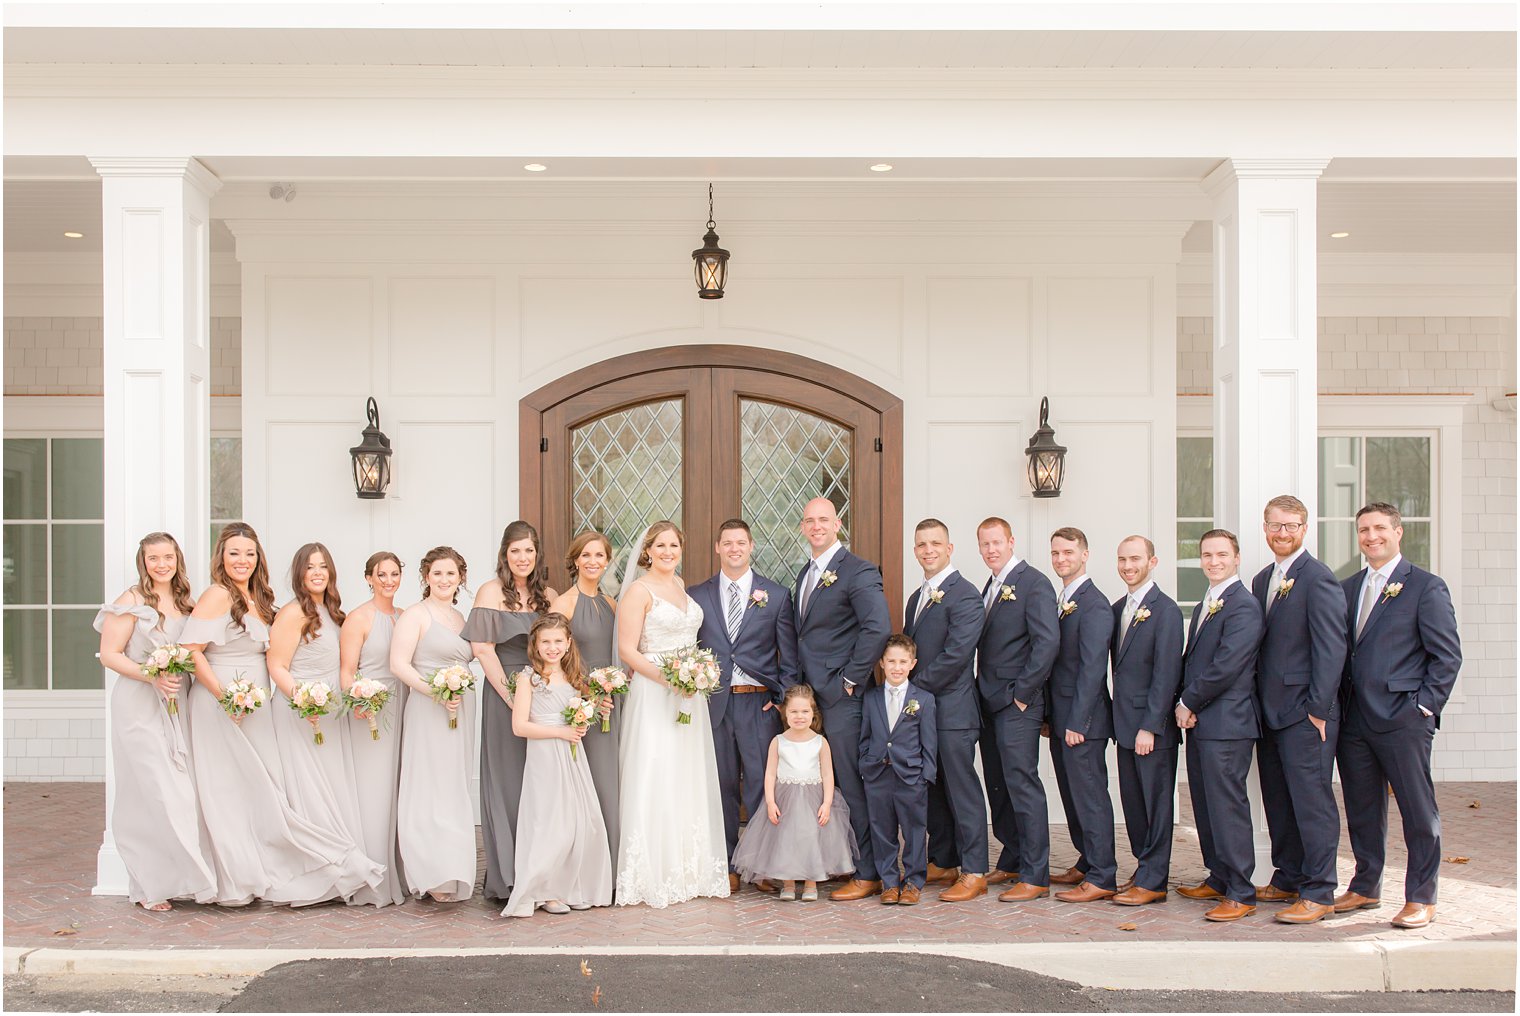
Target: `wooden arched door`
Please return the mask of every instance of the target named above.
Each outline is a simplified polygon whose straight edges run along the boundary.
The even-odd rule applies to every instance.
[[[821,362],[770,350],[723,345],[660,348],[604,361],[542,387],[520,403],[522,516],[537,524],[546,548],[552,585],[562,589],[569,580],[560,555],[575,533],[592,527],[607,533],[614,542],[617,566],[608,573],[612,593],[630,546],[649,523],[668,516],[688,534],[683,574],[692,582],[716,572],[715,533],[722,520],[739,515],[749,521],[756,538],[755,570],[790,585],[807,552],[798,528],[803,506],[815,496],[829,496],[839,509],[852,551],[882,565],[889,604],[901,602],[902,538],[901,401],[883,389]]]

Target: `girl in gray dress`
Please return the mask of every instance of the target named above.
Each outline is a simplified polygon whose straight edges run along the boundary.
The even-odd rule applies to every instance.
[[[402,904],[406,898],[406,884],[399,862],[397,823],[398,785],[404,712],[409,688],[390,671],[389,655],[397,614],[393,601],[401,583],[402,565],[398,557],[387,550],[372,555],[365,565],[365,578],[374,596],[349,613],[342,626],[340,641],[340,670],[342,687],[346,693],[359,675],[384,684],[391,693],[377,720],[378,739],[371,736],[368,716],[355,709],[346,722],[355,777],[355,789],[365,854],[386,866],[385,880],[376,889],[362,888],[349,902],[354,905]]]
[[[156,647],[176,642],[194,605],[178,542],[167,533],[151,533],[140,541],[136,556],[138,583],[99,611],[94,626],[101,633],[100,662],[118,675],[110,692],[111,746],[116,784],[110,830],[128,872],[128,899],[151,911],[168,911],[171,899],[215,900],[215,877],[202,850],[199,834],[199,816],[179,708],[189,688],[179,675],[165,674],[155,679],[144,676],[141,667]]]
[[[614,640],[616,600],[601,592],[600,582],[612,560],[613,550],[609,539],[600,532],[588,531],[575,536],[567,550],[565,563],[573,582],[573,587],[555,600],[549,609],[570,619],[573,638],[578,653],[588,672],[602,667],[621,666],[617,661]],[[620,710],[617,697],[606,700],[604,708],[610,710],[610,730],[603,734],[600,723],[594,724],[586,733],[581,750],[587,759],[608,835],[610,855],[615,856],[619,840],[619,771],[618,767]]]
[[[515,839],[526,752],[525,740],[513,733],[507,678],[527,665],[527,635],[534,622],[547,611],[556,592],[545,586],[538,533],[529,523],[518,520],[505,527],[500,545],[495,577],[481,586],[463,632],[490,685],[481,692],[480,802],[481,831],[486,863],[485,896],[507,900],[514,882]]]

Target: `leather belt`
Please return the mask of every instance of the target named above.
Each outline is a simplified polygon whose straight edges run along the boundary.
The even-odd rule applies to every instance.
[[[770,689],[759,685],[731,685],[730,690],[732,694],[759,693],[769,693]]]

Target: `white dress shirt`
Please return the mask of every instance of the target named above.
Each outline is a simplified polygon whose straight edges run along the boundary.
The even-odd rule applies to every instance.
[[[720,573],[720,594],[722,598],[723,624],[727,624],[727,613],[731,587],[737,587],[741,613],[750,609],[749,599],[753,586],[753,571],[748,569],[737,579],[731,579],[725,574]],[[744,686],[763,686],[760,682],[745,674],[736,663],[732,669],[730,684]]]
[[[1069,585],[1062,588],[1058,596],[1058,603],[1062,603],[1070,601],[1083,582],[1088,581],[1088,576],[1085,572]]]

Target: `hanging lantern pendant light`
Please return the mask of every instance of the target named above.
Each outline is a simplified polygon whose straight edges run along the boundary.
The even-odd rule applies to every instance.
[[[695,277],[700,299],[721,299],[724,295],[730,252],[718,246],[719,238],[715,231],[715,221],[713,215],[713,186],[709,183],[709,216],[706,224],[707,228],[702,247],[692,252]]]

